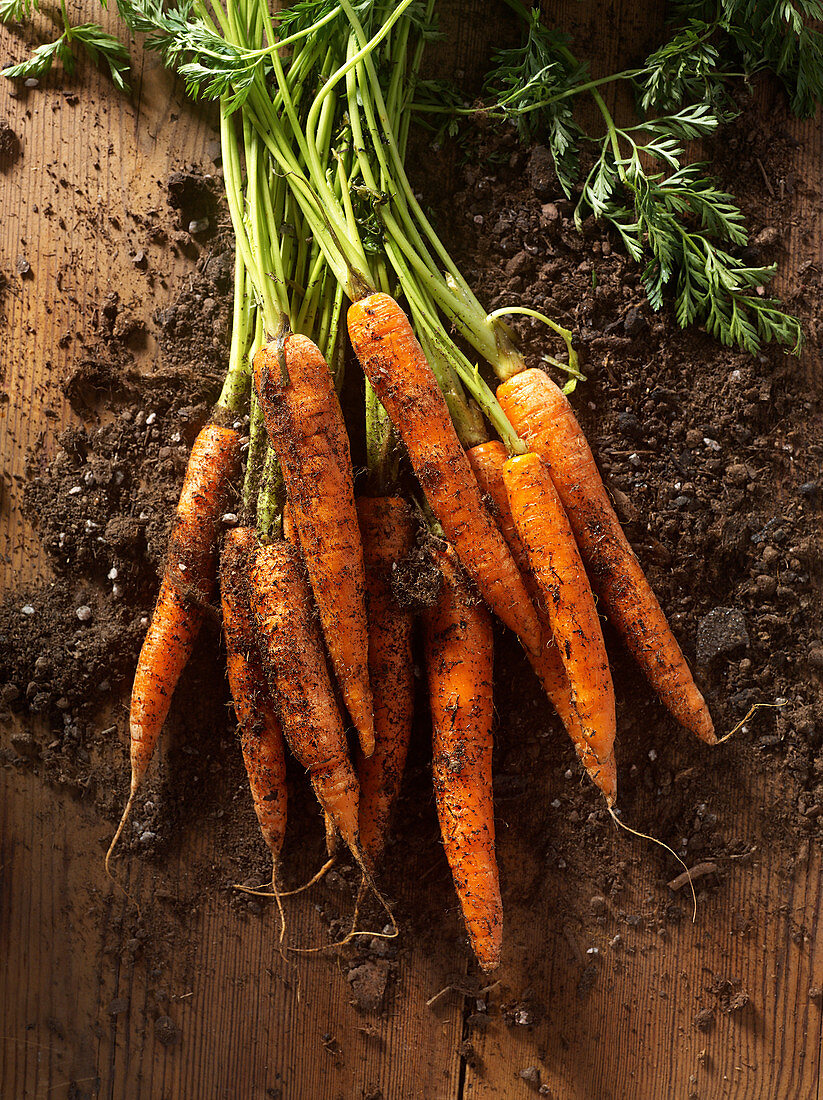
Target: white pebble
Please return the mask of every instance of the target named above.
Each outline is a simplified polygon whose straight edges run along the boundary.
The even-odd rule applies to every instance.
[[[68,491],[68,495],[76,495],[82,493],[82,486],[78,485],[73,487]]]
[[[559,809],[561,806],[561,801],[558,799],[554,799],[551,803],[552,808]]]
[[[182,437],[180,432],[174,432],[170,438],[172,443],[176,444],[181,442]]]
[[[118,575],[118,571],[116,567],[112,567],[107,575],[109,580],[113,581],[117,579]]]
[[[23,615],[30,616],[35,614],[35,609],[31,604],[26,604],[20,609]]]
[[[238,517],[236,513],[227,512],[223,515],[221,519],[222,524],[228,526],[232,526],[236,525],[238,521]]]
[[[600,952],[598,947],[591,947],[587,949],[587,955],[593,956],[597,956]]]
[[[717,452],[721,450],[721,445],[716,441],[705,436],[703,441],[707,448],[713,451]]]
[[[653,748],[648,751],[648,757],[651,762],[655,762],[657,758],[657,751]]]
[[[570,781],[573,777],[573,773],[571,769],[568,769],[564,774],[565,779]]]
[[[115,599],[119,598],[122,594],[122,587],[118,584],[114,584],[112,588],[112,595]]]
[[[149,618],[146,614],[140,617],[140,627],[147,627],[149,624]]]
[[[146,417],[146,426],[150,426],[155,423],[156,419],[156,413],[152,412]]]
[[[87,605],[82,605],[76,609],[76,616],[80,622],[89,622],[92,617],[92,609]]]

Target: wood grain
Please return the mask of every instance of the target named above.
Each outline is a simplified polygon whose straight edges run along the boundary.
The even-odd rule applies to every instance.
[[[534,1096],[536,1087],[518,1074],[534,1066],[555,1100],[656,1100],[661,1097],[820,1100],[821,1005],[808,991],[823,984],[820,857],[813,852],[790,868],[767,848],[724,868],[725,888],[701,902],[696,924],[630,925],[611,907],[602,920],[568,921],[563,897],[573,884],[552,877],[536,910],[516,888],[535,858],[501,822],[500,859],[508,885],[506,957],[499,986],[475,999],[448,992],[429,1008],[425,1002],[467,967],[466,955],[451,949],[460,932],[456,911],[444,912],[442,944],[431,948],[406,935],[386,1017],[365,1015],[351,1004],[346,981],[329,959],[301,960],[295,973],[275,954],[273,914],[254,917],[229,905],[229,891],[215,888],[192,900],[221,840],[219,822],[207,815],[181,833],[162,874],[174,887],[151,903],[159,923],[148,930],[100,872],[110,828],[87,803],[43,782],[32,772],[7,765],[0,770],[0,958],[0,1098],[11,1100],[187,1098],[449,1100]],[[170,302],[191,269],[190,261],[148,248],[135,217],[164,202],[159,183],[188,161],[209,167],[204,148],[214,131],[150,57],[141,54],[134,103],[125,102],[90,66],[81,65],[69,99],[54,80],[15,100],[0,79],[0,110],[23,140],[23,158],[0,178],[0,267],[11,279],[3,304],[0,431],[4,476],[0,515],[0,582],[8,593],[48,577],[38,539],[21,512],[22,480],[32,447],[51,453],[58,431],[74,419],[61,388],[78,360],[89,313],[110,289],[145,316]],[[573,34],[599,74],[633,62],[660,30],[661,5],[563,1],[543,8]],[[479,0],[466,0],[447,9],[457,44],[435,54],[444,72],[460,71],[476,83],[489,50],[507,31]],[[665,893],[659,862],[637,841],[615,833],[613,851],[628,864],[623,913],[641,913]],[[809,196],[799,188],[783,266],[787,281],[800,261],[823,262],[820,212],[805,209]],[[819,195],[823,140],[818,123],[798,124],[795,176]],[[753,775],[733,826],[742,837],[757,836],[760,806],[776,795]],[[299,943],[317,943],[325,928],[308,898],[290,905],[290,936]],[[152,866],[135,858],[118,865],[128,890],[148,907],[157,886]],[[431,883],[428,853],[410,853],[407,905]],[[718,1009],[717,980],[738,978],[750,1002],[733,1013]],[[158,974],[152,940],[165,936],[182,945]],[[14,33],[0,27],[0,59],[23,55]],[[150,339],[137,358],[146,372],[155,364],[156,348]],[[546,1009],[536,1017],[502,1010],[534,1001]],[[155,1023],[166,1015],[178,1030],[169,1046]],[[33,278],[22,280],[13,271],[20,254],[30,261]],[[146,248],[149,271],[136,272],[130,254]],[[804,360],[810,383],[820,385],[820,363]],[[708,1031],[695,1026],[700,1011],[715,1008]]]

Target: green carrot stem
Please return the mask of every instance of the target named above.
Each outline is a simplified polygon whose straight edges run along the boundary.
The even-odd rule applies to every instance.
[[[278,536],[282,519],[282,513],[285,496],[285,489],[281,469],[276,454],[272,448],[268,447],[263,465],[258,495],[256,512],[258,533],[262,542],[270,542]]]
[[[235,258],[234,292],[232,331],[228,370],[218,403],[222,406],[238,413],[244,412],[249,399],[250,372],[247,354],[251,325],[251,288],[246,269],[239,249]]]

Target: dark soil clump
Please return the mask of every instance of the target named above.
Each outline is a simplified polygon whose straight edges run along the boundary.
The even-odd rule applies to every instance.
[[[20,138],[5,119],[0,119],[0,171],[6,171],[16,163],[21,154]]]

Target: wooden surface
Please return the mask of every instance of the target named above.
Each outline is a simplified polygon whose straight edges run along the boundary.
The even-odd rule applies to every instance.
[[[567,922],[561,906],[537,913],[509,900],[509,939],[500,987],[488,993],[489,1026],[471,1031],[472,1053],[462,1046],[475,999],[448,991],[429,1008],[425,1001],[454,981],[455,958],[407,937],[386,1015],[372,1016],[353,1007],[345,981],[330,963],[302,965],[299,1003],[295,976],[275,955],[270,921],[240,919],[220,890],[205,894],[193,914],[168,906],[182,946],[163,974],[152,973],[133,950],[134,921],[122,896],[114,895],[98,870],[111,827],[84,803],[43,784],[32,772],[8,767],[0,770],[0,875],[0,1096],[2,1100],[259,1098],[475,1100],[537,1095],[518,1072],[534,1065],[556,1100],[653,1100],[670,1097],[751,1100],[820,1100],[821,1007],[808,990],[823,983],[820,858],[806,849],[791,866],[767,847],[728,869],[724,890],[703,900],[698,921],[631,930],[632,952],[608,949],[609,942],[627,929],[610,913],[603,922]],[[23,142],[23,158],[0,179],[0,267],[11,279],[2,309],[2,383],[9,400],[0,406],[4,477],[0,531],[2,581],[7,591],[48,576],[37,538],[20,514],[21,483],[28,449],[42,436],[47,450],[72,415],[59,389],[77,354],[88,312],[110,288],[146,316],[171,299],[192,268],[186,259],[149,254],[149,274],[135,271],[129,253],[145,245],[132,214],[161,204],[159,182],[186,161],[208,165],[204,144],[214,133],[152,59],[139,54],[133,104],[118,97],[94,71],[82,65],[73,86],[81,102],[73,104],[51,83],[13,100],[0,79],[0,117],[8,117]],[[661,24],[655,3],[577,4],[567,0],[552,9],[604,72],[630,60]],[[166,876],[190,897],[192,868],[207,863],[218,836],[218,824],[209,821],[183,839]],[[695,1029],[695,1013],[715,1003],[708,990],[717,975],[739,977],[751,1001],[743,1013],[717,1013],[710,1031]],[[630,862],[628,887],[639,908],[662,892],[658,875],[630,840],[615,836],[613,844]],[[463,4],[454,67],[467,69],[485,47],[483,2]],[[819,179],[823,145],[819,124],[795,124],[797,180]],[[755,773],[741,792],[738,834],[756,836],[760,807],[775,795]],[[784,271],[811,248],[823,262],[821,224],[804,213],[794,219]],[[531,992],[547,1010],[535,1020],[508,1024],[496,1010],[501,1000],[527,1003]],[[308,901],[297,909],[293,933],[305,943],[322,935],[320,920]],[[128,867],[128,889],[146,899],[153,889],[151,869],[134,860]],[[172,1016],[181,1036],[174,1045],[163,1045],[153,1025],[158,1015]],[[527,858],[503,829],[501,863]],[[0,29],[0,59],[20,50],[10,32]],[[412,852],[409,898],[427,870]],[[23,281],[12,273],[21,253],[30,261],[34,278]],[[139,360],[149,370],[156,352],[150,339]]]

